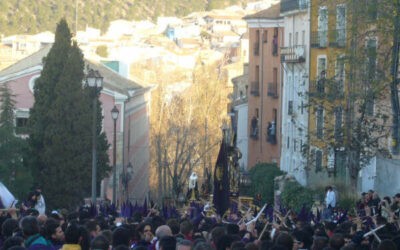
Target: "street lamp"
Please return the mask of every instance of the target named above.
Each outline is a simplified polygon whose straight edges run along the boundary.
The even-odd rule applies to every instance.
[[[97,115],[97,109],[98,93],[101,91],[103,83],[103,78],[97,70],[90,69],[86,77],[86,82],[87,86],[93,90],[93,113],[92,136],[92,187],[91,185],[92,191],[92,196],[91,198],[92,204],[96,204],[96,200],[97,192],[96,190],[97,164],[96,139],[97,139],[96,127]]]
[[[114,127],[113,146],[113,196],[112,198],[113,204],[116,204],[116,173],[117,175],[116,166],[116,123],[118,118],[119,112],[119,111],[115,105],[111,111],[111,115],[114,122]]]

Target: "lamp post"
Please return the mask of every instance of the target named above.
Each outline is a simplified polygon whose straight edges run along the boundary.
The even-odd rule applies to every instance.
[[[92,136],[92,183],[91,187],[92,189],[91,198],[92,204],[96,204],[96,198],[97,194],[96,187],[97,179],[96,181],[97,173],[97,154],[96,150],[97,138],[96,128],[97,118],[97,107],[98,93],[102,90],[103,78],[97,70],[90,69],[86,77],[86,82],[87,86],[93,90],[93,113]]]
[[[116,173],[117,175],[116,166],[116,123],[118,118],[119,112],[119,111],[115,105],[111,111],[111,115],[114,122],[114,126],[113,145],[113,196],[112,198],[113,204],[116,204]]]

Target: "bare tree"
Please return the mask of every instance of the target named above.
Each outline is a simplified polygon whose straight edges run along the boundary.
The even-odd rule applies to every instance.
[[[200,63],[193,72],[192,81],[188,86],[183,85],[179,91],[170,91],[172,85],[160,85],[153,96],[152,117],[151,142],[152,160],[152,175],[157,181],[153,187],[157,186],[159,202],[162,198],[169,197],[175,200],[184,198],[185,190],[189,176],[195,170],[201,178],[205,168],[210,169],[216,157],[221,135],[220,125],[226,114],[227,100],[226,79],[219,77],[216,65],[206,66]]]

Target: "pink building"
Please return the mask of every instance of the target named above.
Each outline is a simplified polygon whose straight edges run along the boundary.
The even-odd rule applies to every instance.
[[[115,105],[119,111],[116,130],[117,134],[116,150],[117,154],[116,160],[118,189],[117,192],[117,198],[124,199],[128,198],[134,201],[143,201],[147,195],[149,188],[148,184],[149,154],[149,122],[148,115],[150,94],[149,89],[144,87],[136,82],[127,79],[102,64],[85,59],[85,64],[91,68],[98,71],[103,77],[103,88],[101,92],[100,99],[102,104],[103,124],[103,129],[106,133],[109,144],[111,145],[108,152],[111,165],[113,161],[113,126],[114,122],[111,116],[111,110]],[[29,110],[33,105],[34,101],[33,90],[34,82],[40,75],[43,68],[42,59],[49,51],[52,46],[48,46],[33,54],[0,71],[0,84],[7,84],[15,97],[16,104],[15,117],[16,132],[22,136],[25,136],[24,131],[29,115]],[[102,181],[101,194],[101,198],[108,198],[112,201],[112,175]],[[128,168],[129,162],[131,167]]]
[[[280,5],[276,4],[267,9],[245,17],[248,24],[249,32],[249,43],[250,45],[248,73],[249,77],[248,110],[248,124],[249,128],[248,133],[249,137],[248,146],[248,167],[252,167],[258,163],[276,163],[279,167],[281,140],[281,129],[281,64],[279,47],[283,40],[283,19],[280,15]]]

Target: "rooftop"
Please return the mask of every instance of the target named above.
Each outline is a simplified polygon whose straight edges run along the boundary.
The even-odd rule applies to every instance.
[[[282,17],[280,15],[280,3],[273,5],[269,8],[264,10],[262,10],[253,14],[245,16],[244,19],[282,19]]]

